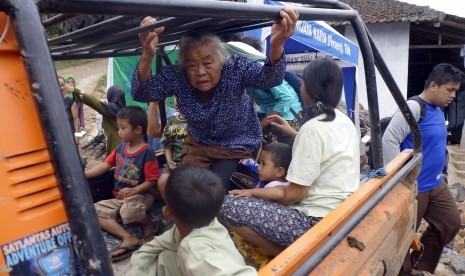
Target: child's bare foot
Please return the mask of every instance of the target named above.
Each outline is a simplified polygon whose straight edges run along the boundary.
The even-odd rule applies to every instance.
[[[116,261],[124,259],[130,256],[133,252],[139,248],[142,243],[139,239],[131,235],[130,236],[122,240],[121,244],[119,245],[117,249],[112,252],[111,252],[110,256],[112,260],[112,261]]]

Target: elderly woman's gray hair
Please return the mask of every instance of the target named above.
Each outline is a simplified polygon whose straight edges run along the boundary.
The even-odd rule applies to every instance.
[[[222,63],[223,63],[229,59],[229,53],[222,42],[219,37],[214,34],[210,33],[202,33],[200,34],[183,36],[179,42],[179,60],[178,62],[181,67],[185,64],[185,53],[189,50],[197,47],[200,45],[210,44],[215,48],[220,59]]]

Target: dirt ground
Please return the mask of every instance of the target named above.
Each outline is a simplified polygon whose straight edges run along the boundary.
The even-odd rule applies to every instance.
[[[72,76],[76,79],[77,83],[76,87],[86,93],[99,97],[99,96],[95,89],[98,79],[103,75],[107,73],[108,59],[99,59],[93,62],[61,69],[57,71],[58,76],[66,77],[67,76]],[[80,151],[81,156],[87,159],[87,164],[86,168],[90,168],[99,162],[104,161],[105,153],[100,158],[96,159],[96,154],[100,151],[101,147],[94,147],[96,148],[89,147],[85,149],[81,149],[81,147],[96,135],[98,131],[95,119],[95,111],[84,104],[84,111],[86,135],[80,139]]]

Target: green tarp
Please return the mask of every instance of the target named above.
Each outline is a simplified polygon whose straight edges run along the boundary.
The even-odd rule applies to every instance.
[[[131,105],[141,106],[146,110],[148,106],[147,103],[141,103],[133,100],[130,94],[131,83],[132,77],[138,62],[141,56],[131,56],[127,57],[121,57],[113,58],[112,73],[112,85],[117,85],[122,86],[126,94],[126,105],[130,106]],[[168,51],[168,55],[173,64],[177,64],[178,54],[178,50],[171,50],[173,51]],[[167,100],[167,104],[169,107],[173,107],[173,102],[171,97]],[[152,66],[152,72],[155,72],[155,68],[156,60],[157,56],[153,61]],[[164,61],[162,65],[166,65]]]

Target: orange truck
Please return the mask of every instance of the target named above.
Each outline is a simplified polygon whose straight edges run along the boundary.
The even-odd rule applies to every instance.
[[[1,119],[0,168],[0,275],[112,275],[112,269],[96,217],[86,179],[83,173],[77,149],[71,146],[74,140],[69,124],[62,116],[65,112],[52,60],[112,57],[140,54],[137,33],[146,30],[139,26],[140,19],[147,14],[161,17],[157,24],[165,26],[165,31],[160,39],[159,47],[175,45],[183,34],[201,29],[224,34],[270,26],[273,20],[278,18],[280,7],[274,6],[217,1],[77,0],[2,0],[0,4],[0,102],[2,113]],[[387,175],[381,178],[372,178],[324,219],[259,271],[259,275],[313,274],[318,275],[395,275],[414,238],[416,206],[416,178],[421,160],[421,138],[418,127],[402,95],[358,14],[348,6],[337,1],[305,1],[298,8],[301,20],[350,21],[355,31],[363,58],[370,115],[373,159],[376,168],[383,168],[375,71],[376,65],[414,133],[414,150],[403,152],[387,166]],[[47,40],[43,30],[62,23],[79,28],[69,28],[69,33]],[[44,21],[41,20],[41,13],[56,15]]]

